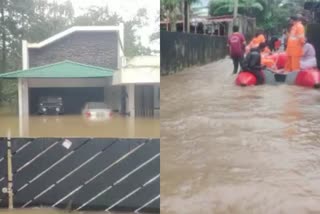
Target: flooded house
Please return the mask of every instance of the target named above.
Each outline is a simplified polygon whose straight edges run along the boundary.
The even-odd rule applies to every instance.
[[[22,41],[22,70],[1,74],[0,78],[7,79],[18,79],[19,126],[21,130],[28,125],[29,115],[37,115],[39,107],[39,100],[45,97],[55,97],[61,99],[64,107],[63,111],[64,115],[80,115],[87,102],[104,102],[114,113],[129,116],[133,118],[137,116],[142,117],[153,117],[159,115],[160,86],[160,61],[159,56],[140,56],[127,61],[124,51],[124,27],[122,23],[118,26],[76,26],[55,35],[38,43],[28,43],[28,41]],[[20,131],[20,136],[23,135],[29,131]]]

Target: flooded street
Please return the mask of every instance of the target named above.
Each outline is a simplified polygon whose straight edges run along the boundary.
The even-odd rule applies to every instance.
[[[320,99],[320,91],[316,90],[284,85],[241,88],[234,85],[235,76],[232,76],[232,63],[230,59],[226,59],[200,67],[196,67],[174,75],[161,78],[161,209],[161,213],[166,214],[182,213],[186,214],[205,213],[269,214],[288,213],[292,214],[315,213],[320,213]]]
[[[100,122],[96,121],[89,121],[80,115],[64,115],[60,116],[30,116],[29,122],[25,120],[23,127],[23,137],[108,137],[131,138],[159,138],[160,134],[160,125],[159,118],[141,118],[137,117],[133,119],[129,117],[124,117],[119,115],[115,115],[109,120]],[[0,112],[0,136],[7,136],[8,130],[10,130],[12,136],[19,137],[20,133],[19,122],[19,118],[5,109]]]

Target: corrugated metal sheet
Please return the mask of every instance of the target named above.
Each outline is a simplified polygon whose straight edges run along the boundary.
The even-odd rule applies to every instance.
[[[160,139],[125,139],[103,138],[70,138],[66,139],[56,138],[16,138],[11,140],[13,184],[13,208],[45,206],[75,210],[98,210],[131,212],[135,211],[160,213]],[[4,189],[8,186],[7,177],[8,168],[6,160],[7,146],[8,139],[0,138],[0,190]],[[8,194],[0,191],[0,207],[4,208],[8,207]]]

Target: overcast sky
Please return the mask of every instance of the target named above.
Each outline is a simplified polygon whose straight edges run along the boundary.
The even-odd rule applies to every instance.
[[[84,9],[94,5],[99,6],[105,6],[107,5],[111,12],[115,12],[123,17],[124,20],[128,20],[134,17],[138,9],[143,8],[147,8],[148,21],[148,25],[138,31],[138,36],[140,36],[142,44],[146,46],[152,46],[153,49],[159,49],[158,44],[149,42],[149,36],[159,28],[159,24],[157,20],[158,14],[159,9],[160,11],[160,0],[71,0],[73,4],[76,16],[82,13]],[[56,0],[59,2],[63,2],[66,0]]]

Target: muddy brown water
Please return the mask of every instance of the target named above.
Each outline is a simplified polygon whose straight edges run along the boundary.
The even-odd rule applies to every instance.
[[[79,115],[46,116],[30,116],[28,122],[26,119],[23,124],[19,123],[19,119],[16,113],[10,112],[7,107],[3,107],[0,111],[0,136],[7,136],[9,129],[12,136],[19,137],[108,137],[131,138],[160,138],[160,122],[159,118],[139,117],[134,118],[126,117],[115,114],[114,117],[109,120],[100,122],[96,121],[88,121],[83,116]],[[23,129],[20,129],[22,125]]]
[[[222,213],[251,214],[273,214],[288,213],[293,214],[320,213],[320,91],[287,85],[240,88],[233,84],[235,77],[231,75],[232,69],[232,63],[228,58],[220,61],[200,67],[192,68],[174,75],[161,78],[161,213],[166,214],[185,213],[218,214]]]

